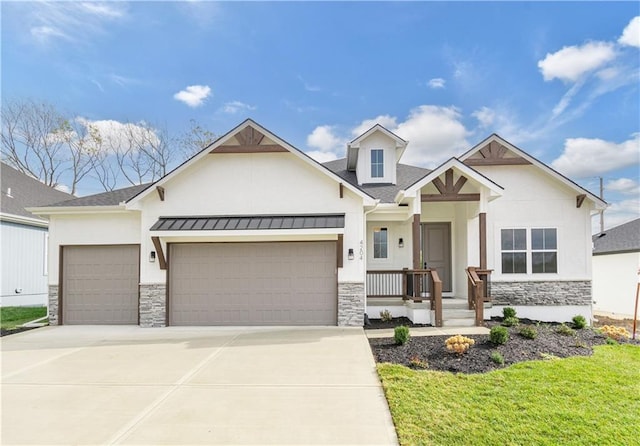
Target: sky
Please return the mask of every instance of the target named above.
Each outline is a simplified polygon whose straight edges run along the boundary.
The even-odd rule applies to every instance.
[[[151,123],[176,134],[187,130],[191,119],[220,136],[249,117],[321,162],[345,156],[346,143],[378,122],[410,142],[401,162],[432,168],[496,133],[598,195],[599,176],[603,178],[608,209],[605,214],[605,228],[640,217],[640,7],[638,2],[86,2],[2,2],[0,6],[2,31],[1,78],[2,100],[29,98],[47,101],[89,123]],[[78,190],[80,195],[99,192],[98,186],[88,181]]]

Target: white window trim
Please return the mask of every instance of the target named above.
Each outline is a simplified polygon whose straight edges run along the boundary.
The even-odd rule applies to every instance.
[[[561,254],[560,228],[552,224],[547,225],[525,226],[512,226],[498,227],[497,232],[496,243],[498,255],[496,266],[500,265],[500,276],[503,278],[508,278],[512,280],[516,280],[524,278],[533,278],[540,279],[560,276],[561,265],[560,252]],[[526,251],[527,273],[504,273],[502,270],[502,252],[523,252],[520,250],[513,251],[509,250],[502,251],[502,246],[501,231],[504,229],[514,229],[512,230],[523,229],[526,231]],[[535,229],[556,229],[556,250],[532,250],[532,238],[531,231]],[[535,252],[556,252],[556,261],[557,271],[554,273],[533,273],[532,253]]]
[[[390,235],[390,231],[388,226],[374,226],[371,233],[372,235],[372,259],[375,261],[385,262],[390,260],[390,252],[389,245]],[[386,257],[375,257],[375,234],[377,229],[381,231],[384,229],[386,233]]]
[[[379,180],[385,178],[385,150],[382,148],[371,148],[370,151],[370,158],[369,173],[372,180]],[[382,175],[378,176],[373,176],[373,165],[374,167],[373,152],[379,151],[382,155],[382,163],[377,162],[374,164],[382,166]]]

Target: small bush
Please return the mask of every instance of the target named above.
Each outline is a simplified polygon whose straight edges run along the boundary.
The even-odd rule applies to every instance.
[[[422,369],[427,369],[429,366],[427,361],[422,359],[418,356],[417,355],[410,358],[410,364],[413,368]]]
[[[393,317],[391,313],[388,309],[383,309],[385,310],[380,311],[380,316],[382,321],[385,322],[389,322],[393,320]]]
[[[557,333],[562,335],[569,336],[574,335],[575,331],[571,328],[564,324],[560,324],[556,330]]]
[[[472,339],[461,335],[456,335],[446,339],[445,344],[448,351],[456,353],[460,355],[464,354],[476,342]]]
[[[517,326],[519,323],[519,319],[516,317],[513,316],[504,318],[502,324],[503,326],[508,327]]]
[[[503,310],[503,316],[505,319],[509,318],[516,317],[516,311],[514,308],[510,307],[504,307]]]
[[[619,345],[618,341],[609,337],[607,337],[606,340],[606,344],[609,345]]]
[[[504,365],[504,358],[502,354],[500,352],[494,351],[490,356],[491,361],[498,365]]]
[[[406,344],[409,340],[410,336],[409,329],[407,326],[402,325],[394,328],[394,339],[397,345],[403,345]]]
[[[631,336],[625,327],[619,327],[608,325],[606,325],[602,327],[601,326],[600,331],[609,338],[619,341],[623,339],[629,339]]]
[[[505,327],[499,326],[495,326],[491,328],[489,337],[491,342],[494,344],[500,345],[504,344],[508,341],[509,337],[508,331]]]
[[[582,329],[586,327],[587,326],[587,322],[584,316],[580,315],[575,315],[572,319],[573,324],[575,329]]]
[[[532,339],[532,340],[536,338],[538,334],[538,332],[535,327],[529,326],[524,326],[519,330],[519,334],[525,338],[528,339]]]

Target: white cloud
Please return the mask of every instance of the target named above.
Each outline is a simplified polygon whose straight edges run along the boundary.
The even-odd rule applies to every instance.
[[[150,144],[156,145],[160,141],[156,131],[144,122],[136,123],[121,122],[114,120],[89,120],[79,116],[76,121],[85,127],[87,131],[94,130],[99,138],[100,147],[94,147],[110,152],[114,152],[131,148],[135,149],[138,147]],[[89,145],[91,141],[89,138]]]
[[[538,66],[546,82],[557,78],[566,81],[575,82],[580,79],[583,75],[601,67],[608,62],[614,59],[616,55],[613,44],[608,42],[590,42],[580,46],[567,46],[554,53],[547,53],[545,58],[538,62]]]
[[[176,100],[180,101],[191,107],[197,107],[202,105],[206,99],[211,93],[211,87],[204,85],[191,85],[193,86],[188,86],[183,90],[180,91],[173,96]]]
[[[319,149],[320,152],[324,153],[328,153],[332,152],[335,153],[344,148],[346,142],[342,139],[335,135],[333,127],[328,125],[323,125],[315,128],[307,138],[307,145],[314,148]]]
[[[249,111],[256,110],[257,107],[244,103],[240,101],[233,101],[223,104],[222,111],[230,114],[234,114],[240,111]]]
[[[554,119],[563,113],[567,108],[570,104],[572,100],[582,87],[583,83],[581,82],[577,82],[564,94],[560,100],[553,109],[552,112],[551,119]]]
[[[396,118],[388,115],[381,115],[375,118],[364,120],[351,131],[352,136],[355,138],[361,135],[370,129],[377,124],[379,124],[389,130],[393,131],[397,126]]]
[[[428,86],[433,89],[445,88],[445,83],[446,83],[445,79],[441,78],[433,78],[428,81]]]
[[[70,194],[71,192],[71,188],[68,186],[64,184],[56,184],[54,187],[54,189]]]
[[[337,154],[333,152],[313,151],[307,151],[306,154],[320,163],[323,163],[337,159]]]
[[[561,156],[552,162],[551,166],[568,176],[579,178],[599,175],[611,171],[640,163],[640,133],[636,133],[630,139],[619,144],[595,138],[570,138],[565,141],[564,151]]]
[[[484,106],[482,108],[473,112],[472,115],[474,117],[478,120],[482,128],[490,127],[495,122],[496,116],[495,111],[488,107]]]
[[[36,41],[41,44],[47,44],[59,40],[81,44],[88,44],[94,35],[106,33],[112,24],[126,18],[128,14],[128,5],[124,2],[66,2],[45,1],[30,3],[28,11],[25,15],[25,26]]]
[[[633,198],[624,200],[611,202],[604,213],[604,224],[605,230],[622,224],[640,217],[640,198]],[[600,231],[599,217],[594,217],[592,221],[592,233],[599,233]]]
[[[635,16],[624,29],[622,34],[618,40],[618,42],[622,45],[637,47],[640,47],[640,16]]]
[[[618,178],[620,179],[612,180],[608,181],[605,186],[605,190],[608,191],[618,192],[627,195],[633,195],[640,196],[640,184],[636,181],[632,179],[626,178]]]

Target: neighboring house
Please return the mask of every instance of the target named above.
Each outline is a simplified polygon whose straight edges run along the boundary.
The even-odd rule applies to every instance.
[[[47,186],[35,179],[24,174],[1,162],[0,177],[1,188],[0,207],[0,245],[1,249],[0,306],[43,306],[47,304],[48,289],[47,270],[47,234],[48,221],[25,210],[26,207],[36,206],[73,198],[73,196]]]
[[[144,327],[174,325],[363,325],[365,312],[375,318],[383,308],[416,321],[436,325],[462,323],[461,317],[480,323],[507,304],[516,307],[520,316],[563,321],[578,313],[591,317],[591,214],[607,205],[603,201],[494,134],[458,158],[451,159],[432,170],[398,164],[409,143],[378,124],[348,144],[346,159],[320,164],[252,120],[247,120],[155,183],[73,200],[31,210],[50,219],[49,259],[50,315],[51,324],[139,324]],[[488,293],[494,308],[480,303]],[[466,303],[469,288],[474,299]]]
[[[639,279],[640,265],[640,219],[636,219],[593,236],[593,293],[594,303],[593,308],[595,313],[617,318],[633,318],[635,305],[635,297]]]

